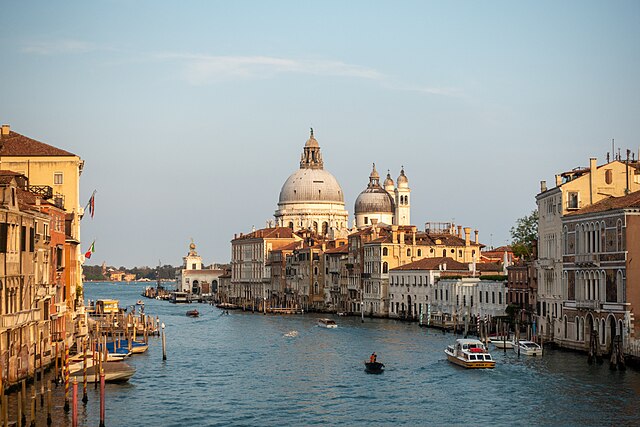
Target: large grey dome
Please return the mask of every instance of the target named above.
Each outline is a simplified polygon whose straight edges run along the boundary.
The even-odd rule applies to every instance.
[[[361,192],[356,200],[354,210],[356,215],[366,213],[394,213],[394,203],[390,195],[386,191],[379,187],[375,187],[371,188],[368,188]]]
[[[342,189],[333,175],[324,169],[306,169],[299,169],[289,176],[282,187],[279,198],[279,204],[294,203],[317,202],[331,202],[344,204],[344,199]]]

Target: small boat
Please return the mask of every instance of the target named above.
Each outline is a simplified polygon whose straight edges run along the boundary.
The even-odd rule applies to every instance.
[[[481,341],[474,339],[457,339],[455,344],[448,346],[444,351],[447,356],[447,358],[450,362],[465,368],[495,368],[495,362]]]
[[[199,317],[199,313],[197,309],[193,309],[186,312],[186,315],[189,317]]]
[[[337,328],[337,325],[335,321],[331,319],[325,318],[320,318],[322,319],[318,319],[318,325],[319,327],[330,328]]]
[[[284,337],[297,337],[299,335],[298,331],[294,330],[293,330],[284,334]]]
[[[503,336],[490,336],[490,341],[496,348],[501,349],[509,349],[513,348],[513,342],[512,338],[510,338]]]
[[[370,374],[381,374],[384,370],[385,365],[383,363],[379,362],[368,362],[364,361],[365,367],[365,372],[366,372]]]
[[[348,316],[348,313],[344,312],[338,312],[337,315],[342,317],[347,316]]]
[[[126,339],[122,339],[124,340],[120,340],[120,346],[124,348],[129,349],[131,353],[134,354],[140,354],[145,352],[148,348],[148,344],[144,343],[144,342],[132,340],[131,343],[131,347],[129,348],[129,341]]]
[[[524,355],[531,356],[543,356],[543,350],[541,346],[536,343],[532,341],[525,340],[521,340],[513,344],[513,348],[516,353],[519,348],[519,353]]]
[[[121,361],[114,361],[112,362],[102,362],[102,368],[105,375],[105,382],[126,382],[132,377],[136,370],[131,366]],[[96,373],[99,367],[93,366],[87,367],[87,382],[96,382]],[[76,377],[80,381],[82,381],[84,374],[84,370],[81,368],[75,372],[70,370],[70,376]],[[98,373],[98,381],[100,375]]]
[[[175,291],[171,293],[171,297],[170,302],[173,303],[179,304],[180,303],[190,303],[189,298],[187,292]]]
[[[140,305],[143,306],[144,304],[145,303],[141,300],[138,300],[136,304],[136,305]]]

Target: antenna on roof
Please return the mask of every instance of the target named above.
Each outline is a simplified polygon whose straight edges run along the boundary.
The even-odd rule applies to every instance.
[[[615,161],[615,145],[613,137],[612,139],[612,152],[611,152],[614,158]]]

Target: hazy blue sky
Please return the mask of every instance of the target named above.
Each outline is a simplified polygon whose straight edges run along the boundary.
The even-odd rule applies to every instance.
[[[383,176],[389,168],[395,180],[403,164],[412,190],[412,222],[423,230],[425,221],[449,221],[479,229],[481,242],[498,246],[510,239],[509,230],[516,220],[533,210],[540,179],[552,183],[554,174],[587,163],[593,155],[602,163],[614,137],[617,145],[637,152],[640,140],[640,1],[439,1],[316,1],[194,1],[4,2],[0,15],[0,121],[19,133],[79,154],[86,162],[81,187],[83,200],[97,189],[95,219],[83,219],[83,251],[96,239],[96,252],[89,264],[133,265],[180,264],[192,236],[206,262],[229,262],[232,235],[261,227],[273,217],[282,183],[295,171],[311,125],[322,148],[326,167],[342,185],[352,221],[354,199],[366,187],[372,161]]]

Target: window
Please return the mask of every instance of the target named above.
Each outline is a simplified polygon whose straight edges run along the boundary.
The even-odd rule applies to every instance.
[[[605,172],[605,181],[608,185],[612,184],[613,178],[613,174],[611,169],[607,169]]]
[[[418,257],[422,256],[422,250],[420,249],[417,250],[417,255]]]
[[[567,205],[567,209],[578,209],[579,207],[579,193],[577,192],[569,192],[568,195]]]
[[[368,217],[364,217],[364,223],[365,225],[368,224]]]
[[[54,184],[57,185],[62,185],[63,183],[63,173],[61,172],[55,172],[54,175]]]
[[[383,256],[388,256],[388,248],[386,247],[384,247],[382,251]]]
[[[407,249],[407,256],[410,257],[411,255],[411,249]]]
[[[385,273],[388,273],[388,264],[389,263],[385,262],[383,264],[383,271],[381,272]]]

